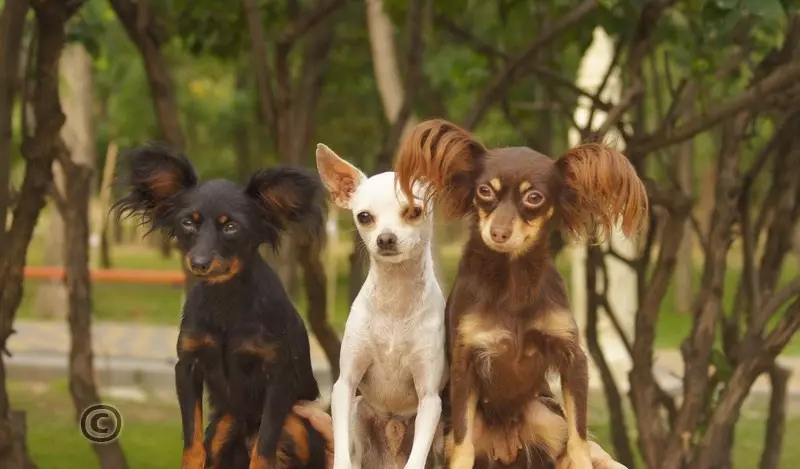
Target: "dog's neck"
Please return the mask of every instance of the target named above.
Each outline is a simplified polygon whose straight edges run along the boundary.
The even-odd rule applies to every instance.
[[[424,291],[429,290],[425,287],[431,282],[437,282],[433,266],[431,248],[428,244],[421,253],[404,261],[393,263],[380,260],[370,257],[370,268],[363,288],[368,294],[366,298],[372,305],[371,310],[385,314],[407,314],[416,308],[410,308],[415,298],[420,298]]]
[[[428,244],[421,253],[415,256],[400,262],[391,262],[380,260],[370,255],[370,267],[368,277],[378,286],[387,286],[400,283],[419,283],[423,282],[433,274],[433,264],[431,248]]]

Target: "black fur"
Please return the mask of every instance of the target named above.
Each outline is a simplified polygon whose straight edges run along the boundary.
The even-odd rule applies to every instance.
[[[250,458],[247,452],[247,442],[256,440],[257,456],[271,467],[324,468],[325,458],[323,439],[306,422],[304,440],[309,448],[307,458],[296,457],[294,443],[283,424],[297,400],[315,400],[320,393],[312,371],[309,344],[306,328],[275,273],[259,254],[258,247],[266,242],[276,248],[281,235],[293,224],[301,224],[310,233],[320,233],[323,227],[322,186],[315,175],[296,168],[280,167],[256,172],[245,187],[226,180],[214,180],[201,183],[187,157],[159,144],[148,144],[128,154],[127,194],[116,202],[114,208],[121,215],[137,215],[153,229],[162,229],[177,239],[187,266],[200,280],[188,294],[183,310],[177,347],[176,386],[183,421],[185,462],[199,448],[195,420],[197,406],[202,407],[203,383],[208,390],[213,413],[205,435],[206,468],[246,468]],[[292,460],[286,466],[276,466],[277,452]]]

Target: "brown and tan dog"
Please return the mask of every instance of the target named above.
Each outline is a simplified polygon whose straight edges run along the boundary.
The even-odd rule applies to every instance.
[[[396,161],[397,180],[404,194],[410,198],[412,184],[419,180],[430,184],[426,202],[437,201],[450,217],[473,216],[470,233],[447,304],[448,340],[451,368],[450,390],[452,427],[450,467],[457,469],[477,467],[550,467],[586,469],[592,468],[592,448],[587,439],[588,364],[570,308],[564,282],[556,269],[548,248],[548,235],[556,229],[574,237],[602,238],[621,220],[621,229],[631,236],[649,209],[644,186],[625,156],[603,144],[585,144],[572,149],[556,160],[527,148],[487,149],[468,132],[442,119],[421,122],[403,144]],[[560,374],[564,407],[552,401],[546,378],[550,371]]]

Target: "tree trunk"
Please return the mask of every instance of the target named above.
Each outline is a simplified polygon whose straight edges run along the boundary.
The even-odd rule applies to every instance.
[[[15,207],[13,221],[4,243],[4,248],[0,253],[0,350],[5,350],[8,337],[12,332],[13,320],[22,297],[23,275],[27,252],[38,217],[45,203],[45,198],[52,180],[52,163],[58,151],[59,133],[64,120],[59,101],[59,59],[65,40],[65,24],[81,3],[73,2],[68,10],[66,2],[51,0],[35,0],[30,3],[35,12],[37,22],[36,83],[33,100],[35,116],[37,125],[33,136],[25,136],[22,148],[26,164],[19,202]],[[0,362],[0,466],[4,469],[22,469],[28,464],[24,446],[24,436],[15,438],[19,432],[13,429],[9,400],[6,385],[5,365]]]
[[[90,406],[100,402],[94,375],[91,329],[92,302],[89,266],[90,252],[90,202],[96,158],[93,127],[92,72],[92,61],[88,53],[80,43],[73,43],[63,49],[61,62],[66,120],[63,134],[65,147],[69,154],[63,154],[59,160],[65,177],[65,192],[63,214],[66,246],[64,262],[68,303],[71,346],[69,358],[69,387],[77,416]],[[102,469],[126,469],[127,465],[121,448],[117,440],[104,444],[92,444],[93,449],[97,455]]]
[[[80,162],[76,159],[67,171],[67,183],[65,215],[69,221],[66,225],[66,238],[68,247],[65,266],[66,282],[69,298],[69,323],[71,342],[69,358],[69,388],[77,416],[89,407],[101,403],[95,380],[93,362],[91,322],[92,311],[91,286],[89,267],[89,206],[93,171],[89,162]],[[104,444],[92,444],[92,448],[96,454],[102,469],[124,469],[128,467],[121,447],[118,441],[112,441]]]
[[[684,235],[678,257],[678,263],[676,267],[675,288],[674,288],[676,312],[683,313],[690,313],[693,297],[693,282],[694,270],[693,255],[694,245],[691,224],[687,221]],[[678,147],[675,164],[678,181],[684,194],[691,198],[694,191],[693,170],[694,142],[690,140],[683,143]]]
[[[788,393],[789,380],[791,372],[775,363],[770,372],[770,378],[772,390],[769,408],[769,415],[766,424],[766,431],[759,469],[779,469],[786,426],[786,409]]]
[[[15,96],[18,86],[22,41],[28,4],[28,0],[5,0],[0,18],[0,245],[4,245],[4,241],[10,198],[9,190],[12,149],[12,120]]]
[[[147,1],[134,2],[130,0],[110,0],[111,4],[128,35],[140,52],[144,64],[153,103],[154,110],[164,141],[172,147],[181,151],[185,149],[185,138],[180,124],[178,107],[172,79],[169,74],[169,69],[166,61],[161,51],[161,45],[157,38],[158,34],[154,27],[151,12]],[[185,292],[189,291],[196,283],[193,277],[189,275],[183,262],[180,263],[186,275]],[[160,243],[161,252],[166,256],[170,254],[171,246],[165,238]]]
[[[302,243],[304,248],[297,251],[298,261],[303,270],[306,295],[308,299],[308,318],[312,332],[315,336],[323,349],[330,364],[332,380],[334,383],[339,374],[339,360],[341,343],[338,335],[329,322],[327,314],[326,274],[322,260],[322,248],[324,244],[324,235],[322,239]]]

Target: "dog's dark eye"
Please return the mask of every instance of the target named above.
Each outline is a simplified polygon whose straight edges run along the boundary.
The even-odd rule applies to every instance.
[[[185,218],[181,220],[181,225],[185,231],[190,232],[195,231],[196,227],[195,222],[189,218]]]
[[[234,222],[227,222],[223,227],[222,231],[226,234],[232,234],[237,232],[238,230],[238,225]]]
[[[524,197],[523,201],[525,205],[531,208],[535,208],[541,206],[544,202],[545,199],[543,194],[540,191],[533,190],[526,193]]]
[[[357,219],[359,223],[363,225],[371,223],[374,219],[372,215],[369,213],[365,211],[357,213]]]
[[[415,207],[410,207],[406,209],[405,214],[405,218],[409,220],[415,220],[419,218],[422,214],[422,208],[418,206],[413,206]]]
[[[489,185],[483,184],[477,187],[477,194],[481,199],[488,200],[492,200],[494,197],[494,191]]]

